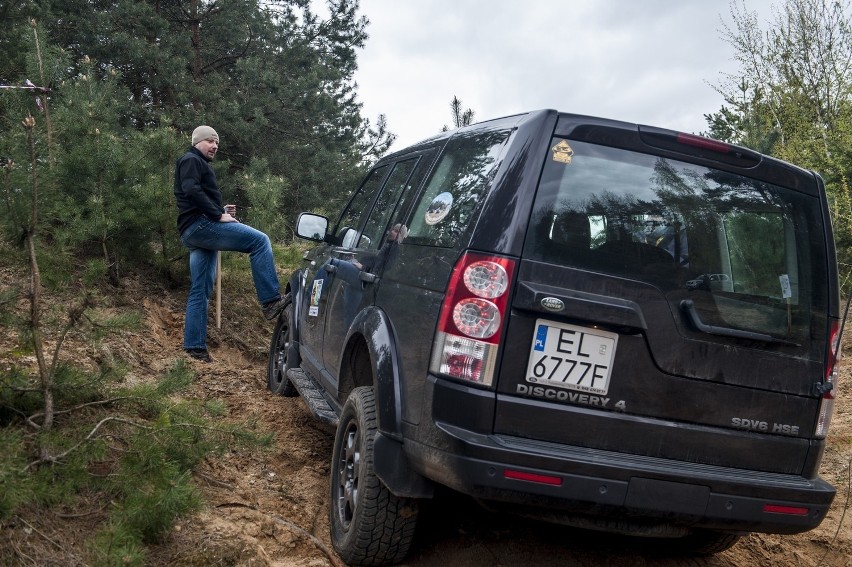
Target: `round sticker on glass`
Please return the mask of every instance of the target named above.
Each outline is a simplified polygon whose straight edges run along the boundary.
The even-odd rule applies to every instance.
[[[451,193],[447,192],[443,192],[435,197],[429,206],[425,214],[424,220],[429,225],[434,225],[441,221],[448,215],[453,203],[453,197]]]

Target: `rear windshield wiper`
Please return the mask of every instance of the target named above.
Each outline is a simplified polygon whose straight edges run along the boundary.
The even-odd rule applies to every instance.
[[[693,300],[685,299],[680,302],[680,307],[688,316],[692,324],[700,331],[707,334],[724,336],[754,340],[771,343],[782,344],[792,346],[800,346],[799,344],[765,334],[733,328],[708,325],[701,320],[700,316],[695,307]]]

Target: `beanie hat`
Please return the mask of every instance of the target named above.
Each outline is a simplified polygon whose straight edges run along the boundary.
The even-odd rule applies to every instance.
[[[211,138],[215,139],[218,143],[219,137],[215,130],[209,126],[203,125],[196,127],[192,134],[192,145],[194,146],[200,142]]]

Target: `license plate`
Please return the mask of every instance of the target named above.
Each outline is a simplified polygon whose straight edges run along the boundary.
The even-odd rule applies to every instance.
[[[616,348],[618,335],[610,332],[549,321],[537,320],[526,376],[526,382],[603,395],[607,394],[609,385],[612,363]]]

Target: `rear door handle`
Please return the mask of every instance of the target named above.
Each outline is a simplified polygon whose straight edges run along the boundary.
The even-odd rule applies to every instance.
[[[680,306],[696,329],[707,334],[755,340],[771,343],[785,344],[791,346],[799,346],[797,343],[774,337],[770,335],[739,329],[709,325],[703,322],[692,300],[685,299],[680,302]]]

